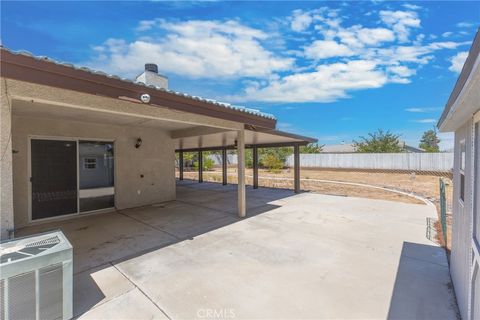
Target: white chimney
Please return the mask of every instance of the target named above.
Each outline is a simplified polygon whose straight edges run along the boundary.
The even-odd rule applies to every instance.
[[[147,85],[152,85],[159,88],[168,89],[168,78],[165,76],[158,74],[158,66],[155,64],[151,63],[147,63],[146,65],[145,63],[145,71],[137,77],[135,81],[143,83]]]

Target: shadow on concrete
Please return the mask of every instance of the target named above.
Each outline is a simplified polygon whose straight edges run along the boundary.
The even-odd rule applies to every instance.
[[[444,249],[436,246],[409,242],[404,242],[403,245],[389,308],[388,319],[438,319],[439,314],[444,315],[443,319],[460,319],[454,292],[449,271],[446,254]]]
[[[200,183],[190,180],[177,181],[177,200],[148,206],[90,215],[67,220],[47,223],[21,229],[19,235],[27,235],[61,229],[74,246],[74,317],[79,316],[98,304],[107,297],[112,298],[109,293],[105,293],[97,282],[100,278],[121,287],[117,292],[126,292],[128,285],[119,285],[128,279],[115,278],[121,276],[113,265],[183,241],[189,241],[201,235],[243,220],[237,217],[237,185],[230,184],[225,186],[219,183],[206,182]],[[295,195],[292,190],[267,188],[254,189],[247,186],[247,219],[275,209],[279,207],[278,201]]]

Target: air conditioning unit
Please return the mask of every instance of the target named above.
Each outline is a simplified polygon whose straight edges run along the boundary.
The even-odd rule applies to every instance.
[[[73,291],[73,267],[72,246],[61,231],[47,233],[23,238],[19,238],[0,243],[0,320],[21,319],[72,319]]]

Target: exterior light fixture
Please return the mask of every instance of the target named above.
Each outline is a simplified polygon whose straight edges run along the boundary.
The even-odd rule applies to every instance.
[[[142,139],[140,138],[138,138],[136,142],[135,147],[136,148],[138,149],[142,144]]]
[[[148,94],[142,94],[140,98],[143,103],[149,103],[150,101],[150,95]]]

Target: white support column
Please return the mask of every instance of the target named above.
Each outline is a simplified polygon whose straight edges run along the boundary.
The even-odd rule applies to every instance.
[[[13,206],[13,192],[12,169],[12,150],[11,105],[11,101],[7,95],[6,80],[1,78],[0,109],[0,154],[1,158],[0,177],[0,239],[4,239],[9,237],[9,231],[12,231],[14,227]]]
[[[245,176],[245,134],[243,129],[238,131],[237,132],[237,155],[238,161],[237,159],[238,185],[238,216],[242,218],[246,216],[246,199]]]

